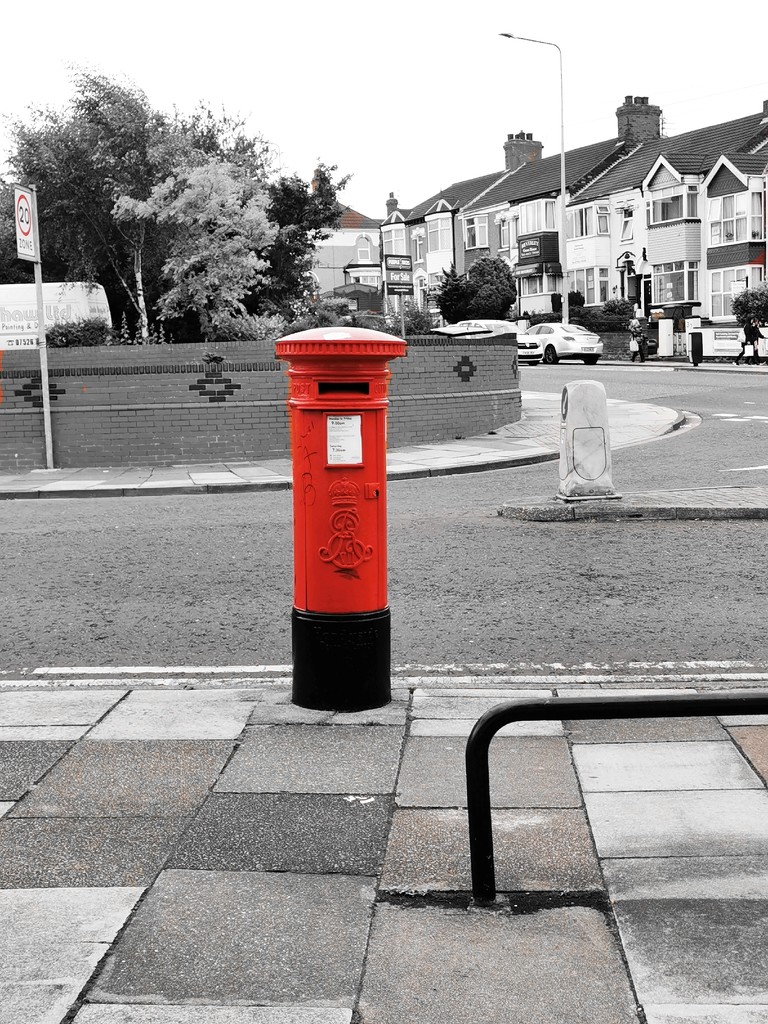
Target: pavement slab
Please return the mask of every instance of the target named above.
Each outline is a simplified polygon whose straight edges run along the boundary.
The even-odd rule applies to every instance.
[[[573,747],[573,755],[583,792],[718,790],[763,788],[761,781],[731,744],[716,742],[664,742],[660,743],[606,744],[578,745]]]
[[[217,792],[273,792],[365,794],[390,793],[394,790],[404,729],[396,726],[378,726],[362,727],[341,725],[332,727],[277,726],[248,728],[241,744],[215,787]]]
[[[151,884],[189,823],[189,819],[109,818],[6,818],[0,821],[0,888],[143,886]]]
[[[764,781],[768,783],[768,726],[746,726],[744,727],[734,727],[730,728],[731,735]]]
[[[539,891],[576,892],[603,889],[602,882],[585,814],[579,810],[498,810],[493,814],[494,854],[497,889],[501,892]],[[453,809],[428,810],[407,808],[395,810],[380,884],[383,891],[405,893],[471,890],[471,880],[467,815],[465,810]]]
[[[179,691],[133,691],[90,732],[89,739],[135,739],[139,740],[168,739],[233,739],[239,736],[261,695],[261,691],[231,689],[210,691],[199,690]]]
[[[3,801],[18,800],[56,764],[71,749],[71,742],[55,741],[1,741],[0,746],[0,797]]]
[[[198,1006],[136,1005],[123,1004],[110,1006],[90,1004],[81,1009],[74,1019],[74,1024],[351,1024],[351,1010],[313,1007]]]
[[[768,855],[758,856],[708,857],[608,859],[601,862],[605,881],[612,900],[669,899],[757,899],[768,900]]]
[[[0,985],[0,1024],[58,1024],[106,952],[142,893],[142,888],[65,888],[0,891],[0,963],[2,967],[2,981]]]
[[[639,999],[644,1004],[715,1004],[722,1003],[768,1004],[768,977],[765,966],[768,961],[768,900],[675,900],[622,901],[614,905],[622,941]]]
[[[440,720],[450,723],[452,729],[456,730],[459,719],[471,723],[468,735],[478,718],[504,701],[509,700],[511,695],[508,689],[448,689],[436,688],[428,691],[419,688],[414,692],[411,713],[415,722],[430,721],[429,731],[424,730],[419,734],[438,735]],[[514,722],[499,730],[498,735],[519,736],[551,736],[562,735],[562,722]],[[514,695],[515,699],[544,698],[552,696],[551,689],[519,690]],[[449,735],[465,734],[454,731]]]
[[[497,738],[492,741],[489,757],[492,805],[498,807],[580,807],[581,799],[566,740],[558,737]],[[466,807],[465,744],[460,737],[409,737],[406,742],[398,783],[397,800],[399,806],[434,807]]]
[[[87,726],[94,724],[126,694],[127,690],[100,690],[96,691],[0,692],[0,727]]]
[[[381,870],[391,813],[391,798],[380,795],[359,797],[334,794],[263,794],[217,793],[210,797],[175,852],[170,865],[174,868],[218,870],[295,871],[320,874],[375,875]]]
[[[246,872],[164,871],[119,939],[89,995],[90,1002],[129,1003],[260,1003],[352,1008],[360,980],[374,894],[373,880],[358,877]]]
[[[583,908],[567,908],[522,915],[496,910],[465,910],[446,907],[404,907],[379,904],[375,911],[367,964],[358,1011],[360,1024],[473,1024],[502,1021],[506,1024],[637,1024],[635,1004],[616,940],[599,911]]]
[[[644,1007],[647,1024],[768,1024],[768,1006],[720,1005],[648,1005]]]
[[[712,717],[693,718],[572,720],[563,723],[572,742],[581,744],[594,743],[638,743],[705,740],[714,741],[728,741],[728,735],[717,719]]]
[[[763,855],[768,847],[768,792],[749,790],[700,792],[661,792],[587,793],[584,798],[598,853],[601,858],[622,857],[669,857]]]
[[[174,817],[193,814],[203,802],[231,752],[233,745],[231,741],[91,741],[86,739],[80,742],[11,813],[10,817]]]

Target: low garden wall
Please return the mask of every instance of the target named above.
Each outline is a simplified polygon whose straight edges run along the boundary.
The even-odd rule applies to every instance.
[[[289,443],[286,407],[288,365],[275,359],[273,344],[231,343],[224,345],[123,346],[48,350],[53,448],[55,467],[105,467],[248,461],[288,455]],[[520,418],[521,406],[516,344],[512,336],[470,341],[433,335],[408,339],[408,355],[391,363],[389,443],[392,448],[483,433]],[[0,470],[11,471],[46,467],[39,356],[36,350],[0,352]]]

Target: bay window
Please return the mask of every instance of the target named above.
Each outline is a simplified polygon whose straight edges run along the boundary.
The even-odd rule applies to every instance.
[[[709,202],[710,246],[725,245],[748,240],[760,240],[764,237],[763,220],[762,196],[760,192],[743,192],[732,195],[711,198]]]
[[[655,191],[651,206],[651,223],[655,224],[687,218],[694,218],[698,217],[697,206],[698,191],[696,186],[674,185]]]
[[[762,277],[762,268],[757,266],[731,268],[710,272],[711,317],[723,317],[732,315],[732,300],[735,292],[732,288],[733,284],[742,285],[748,288],[753,288],[760,284]]]
[[[555,205],[555,200],[539,200],[527,203],[521,205],[521,234],[527,234],[549,230],[556,230]]]
[[[657,303],[666,303],[690,301],[698,301],[698,261],[676,261],[653,266],[653,301]]]
[[[582,294],[585,300],[585,305],[593,305],[604,303],[608,298],[608,289],[609,273],[608,268],[596,268],[577,269],[568,273],[568,285],[569,291],[576,291]]]

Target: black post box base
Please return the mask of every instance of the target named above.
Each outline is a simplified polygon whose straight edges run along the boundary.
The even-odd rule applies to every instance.
[[[292,615],[293,683],[292,703],[305,708],[346,712],[367,710],[385,706],[391,699],[390,675],[391,647],[391,616],[389,608],[373,612],[348,614],[314,613],[293,608]]]

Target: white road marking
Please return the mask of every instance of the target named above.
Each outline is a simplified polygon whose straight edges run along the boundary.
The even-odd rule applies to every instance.
[[[768,469],[768,465],[761,465],[757,466],[739,467],[720,470],[723,472],[744,472],[765,470]]]
[[[148,675],[159,674],[163,675],[180,674],[186,675],[231,674],[270,674],[291,673],[291,665],[261,665],[259,666],[133,666],[63,667],[40,667],[33,670],[34,675],[140,675]]]

